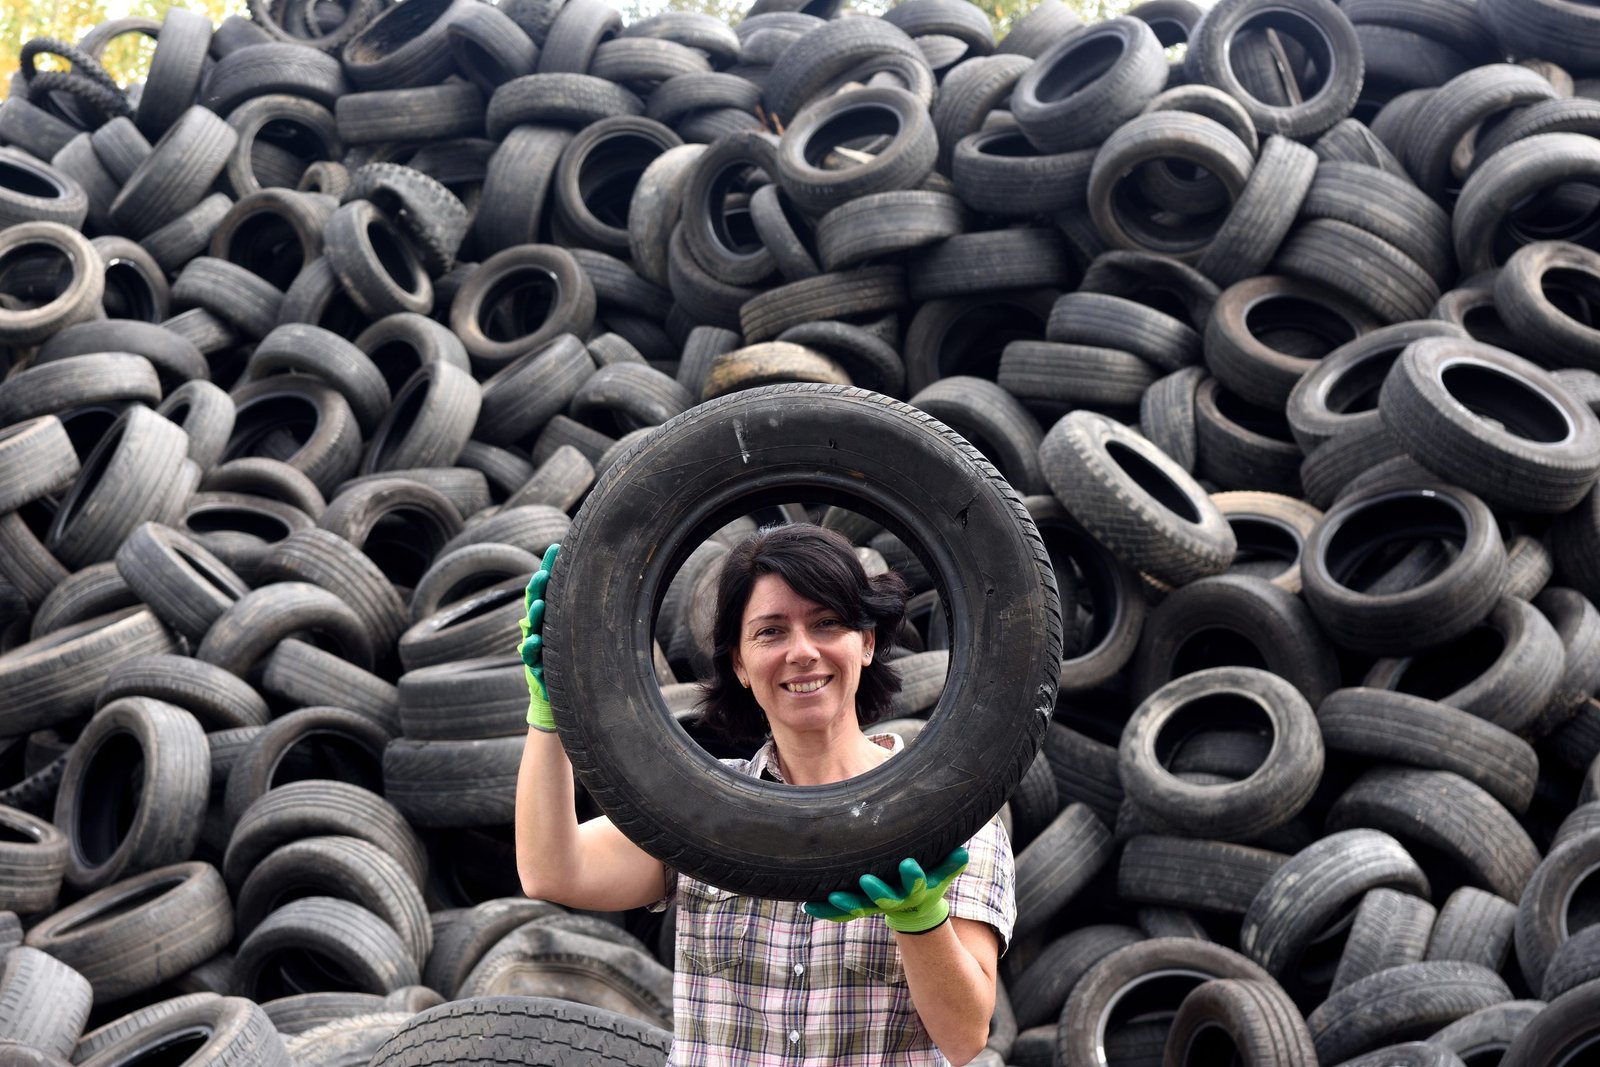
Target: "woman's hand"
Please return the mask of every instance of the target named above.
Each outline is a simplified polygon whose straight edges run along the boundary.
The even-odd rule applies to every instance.
[[[968,866],[968,854],[966,848],[957,848],[934,870],[926,873],[914,858],[904,859],[899,866],[901,887],[897,890],[872,874],[863,875],[859,881],[863,894],[840,891],[830,894],[827,902],[808,902],[803,906],[806,912],[816,918],[842,922],[877,914],[882,914],[890,928],[901,933],[923,933],[944,923],[950,914],[944,895],[950,885]]]
[[[545,552],[540,569],[530,578],[525,595],[526,616],[519,622],[523,638],[519,646],[519,652],[524,664],[530,699],[527,720],[528,725],[548,732],[556,729],[547,694],[543,682],[543,652],[542,623],[546,605],[544,596],[550,575],[560,549],[560,544],[552,544]]]

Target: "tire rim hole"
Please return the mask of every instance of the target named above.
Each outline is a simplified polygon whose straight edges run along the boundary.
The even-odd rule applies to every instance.
[[[108,736],[89,760],[78,786],[73,846],[86,866],[99,867],[111,860],[129,833],[141,807],[144,787],[144,749],[133,735],[119,731]]]
[[[300,236],[286,218],[274,211],[260,211],[243,220],[234,230],[224,251],[225,258],[262,278],[279,290],[287,290],[305,264],[305,248]]]
[[[39,835],[28,832],[26,828],[0,821],[0,843],[33,845],[38,844],[41,839]]]
[[[1241,48],[1271,47],[1274,69],[1293,105],[1310,100],[1330,86],[1337,65],[1332,43],[1320,26],[1295,12],[1279,9],[1266,9],[1242,22],[1228,44],[1227,62],[1235,77],[1242,81]]]
[[[249,590],[236,579],[232,579],[214,570],[208,561],[201,559],[181,545],[170,545],[170,549],[191,570],[207,583],[210,587],[229,601],[236,600]]]
[[[1515,436],[1541,444],[1555,444],[1569,439],[1575,432],[1570,420],[1550,396],[1520,377],[1484,364],[1462,362],[1444,365],[1440,372],[1443,387],[1452,398],[1480,419],[1493,421]]]
[[[1020,131],[1009,130],[998,133],[988,134],[975,141],[974,146],[980,155],[1008,158],[1036,158],[1041,154],[1026,138]]]
[[[1265,407],[1251,403],[1218,386],[1214,393],[1215,407],[1223,419],[1236,425],[1255,435],[1275,441],[1289,443],[1295,440],[1283,409]]]
[[[1325,554],[1329,574],[1338,584],[1360,592],[1386,571],[1396,557],[1420,542],[1436,539],[1459,550],[1465,540],[1468,521],[1464,510],[1451,498],[1430,492],[1390,494],[1371,499],[1346,516],[1328,538]]]
[[[104,907],[98,908],[54,929],[51,935],[58,938],[91,926],[107,923],[144,907],[151,902],[171,892],[185,882],[184,878],[168,878],[142,886],[135,892],[122,897]]]
[[[1504,322],[1490,299],[1486,297],[1483,301],[1468,307],[1461,313],[1460,320],[1463,327],[1473,339],[1493,346],[1505,348],[1516,343],[1515,337]]]
[[[369,467],[372,472],[381,472],[389,469],[389,461],[414,426],[424,407],[433,381],[433,376],[424,371],[415,374],[394,399],[388,416],[377,432],[379,440],[375,441]]]
[[[1354,340],[1359,335],[1356,327],[1343,316],[1323,304],[1297,296],[1278,295],[1265,298],[1256,302],[1245,311],[1245,329],[1257,340],[1268,347],[1284,354],[1304,359],[1320,359],[1338,347]]]
[[[1330,385],[1325,400],[1326,409],[1333,414],[1350,415],[1377,409],[1382,383],[1405,347],[1404,344],[1385,348],[1371,353],[1349,368]]]
[[[1115,184],[1111,196],[1111,208],[1117,224],[1144,249],[1158,253],[1177,254],[1197,252],[1210,243],[1231,210],[1233,198],[1225,197],[1222,206],[1204,212],[1180,213],[1167,210],[1146,195],[1142,189],[1152,184],[1160,186],[1161,173],[1176,164],[1199,165],[1174,151],[1173,155],[1140,162],[1129,174]],[[1152,167],[1157,169],[1155,173],[1148,173]]]
[[[391,395],[401,389],[405,384],[423,365],[422,357],[414,345],[408,342],[397,340],[378,345],[369,355],[388,385]]]
[[[288,524],[276,516],[257,510],[226,506],[202,506],[192,509],[185,517],[183,527],[186,532],[198,535],[218,533],[239,533],[258,538],[264,542],[273,543],[287,538],[292,532]]]
[[[1586,182],[1562,182],[1538,190],[1514,204],[1507,213],[1499,235],[1497,250],[1504,250],[1498,258],[1502,261],[1520,245],[1545,240],[1564,240],[1592,247],[1600,227],[1600,187]]]
[[[800,154],[810,167],[832,170],[846,170],[866,164],[837,149],[847,149],[853,152],[874,152],[899,135],[903,128],[900,114],[890,107],[876,103],[853,103],[817,128],[806,141]]]
[[[1153,741],[1154,753],[1159,764],[1171,774],[1174,764],[1193,765],[1200,757],[1197,749],[1191,749],[1191,744],[1205,745],[1204,736],[1219,731],[1270,738],[1275,736],[1271,721],[1258,702],[1241,693],[1212,693],[1186,702],[1161,725]],[[1184,647],[1210,635],[1231,639],[1246,652],[1256,654],[1254,646],[1239,635],[1228,631],[1214,630],[1195,636]],[[1206,770],[1202,773],[1216,773],[1231,777],[1238,767],[1229,767],[1224,770]],[[1259,769],[1260,763],[1238,778],[1242,780]],[[1174,677],[1191,672],[1178,670],[1175,665]],[[1186,749],[1190,749],[1188,761],[1184,759]],[[1200,772],[1199,764],[1189,768]],[[1207,762],[1206,767],[1221,766]]]
[[[558,302],[560,287],[556,277],[548,271],[535,267],[513,270],[491,287],[482,302],[477,324],[491,341],[503,343],[512,341],[538,331]]]
[[[1462,1052],[1458,1053],[1465,1067],[1498,1067],[1502,1062],[1505,1054],[1509,1048],[1509,1043],[1494,1043],[1481,1046]]]
[[[421,36],[442,14],[452,6],[453,0],[417,0],[393,7],[373,22],[347,45],[344,56],[346,62],[359,65],[371,65],[389,57],[391,52]]]
[[[57,300],[72,287],[77,275],[75,260],[61,248],[43,241],[26,242],[0,256],[0,292],[16,301],[10,310],[24,310],[43,307]]]
[[[1182,1063],[1211,1065],[1215,1067],[1245,1067],[1233,1036],[1220,1025],[1209,1024],[1199,1028],[1191,1037],[1183,1056]]]
[[[1600,863],[1591,866],[1574,879],[1566,895],[1559,913],[1560,932],[1563,940],[1591,926],[1600,925]]]
[[[1546,299],[1563,314],[1587,327],[1594,328],[1600,308],[1600,278],[1581,270],[1564,268],[1547,271],[1540,280],[1541,290]]]
[[[1397,691],[1433,700],[1442,700],[1471,683],[1504,654],[1506,647],[1505,636],[1492,626],[1480,624],[1464,636],[1444,645],[1429,649],[1410,658],[1392,687]]]
[[[117,453],[127,427],[127,420],[119,416],[98,438],[88,456],[83,462],[80,474],[52,520],[52,528],[65,529],[75,517],[79,508],[85,500],[92,496],[102,480],[110,463]]]
[[[665,146],[655,138],[644,134],[614,134],[597,144],[580,165],[578,175],[579,200],[585,210],[604,227],[626,232],[632,197],[641,176],[651,163],[664,152]]]
[[[431,565],[448,537],[434,516],[420,509],[396,508],[379,518],[361,546],[362,550],[397,588],[412,589]],[[450,603],[448,598],[440,603]]]
[[[241,405],[238,411],[234,430],[224,451],[223,461],[253,456],[289,461],[314,434],[317,426],[318,414],[314,405],[305,397],[279,394],[264,396]]]
[[[1036,312],[1022,305],[997,302],[976,305],[958,315],[938,342],[939,377],[968,375],[992,380],[997,377],[1000,360],[1005,346],[1015,340],[1036,340],[1043,332],[1045,319]]]
[[[1127,51],[1127,42],[1119,35],[1111,33],[1097,33],[1078,45],[1069,48],[1055,57],[1048,70],[1040,78],[1035,89],[1035,97],[1041,103],[1055,103],[1066,99],[1101,78],[1119,62]]]
[[[1199,524],[1201,520],[1200,510],[1179,485],[1144,455],[1120,441],[1108,440],[1104,446],[1108,455],[1135,484],[1163,507],[1191,524]]]
[[[1276,577],[1298,564],[1303,546],[1299,534],[1282,522],[1261,516],[1249,515],[1228,515],[1227,519],[1235,535],[1237,547],[1230,569],[1235,571],[1244,570],[1265,577]]]
[[[253,988],[241,991],[241,995],[252,995],[259,1004],[283,997],[315,992],[367,992],[360,983],[337,961],[324,954],[308,948],[283,948],[270,954],[261,962]]]
[[[415,257],[386,220],[379,216],[374,216],[367,223],[366,234],[379,265],[393,282],[405,293],[415,295],[419,293],[422,285],[420,269]]]
[[[1113,1064],[1119,1061],[1107,1055],[1107,1045],[1116,1046],[1118,1031],[1124,1032],[1142,1024],[1157,1024],[1168,1028],[1183,1000],[1195,987],[1214,978],[1211,974],[1193,970],[1174,968],[1149,972],[1133,979],[1113,996],[1103,1011],[1097,1023],[1096,1045],[1100,1054],[1100,1062]]]
[[[160,1036],[154,1043],[134,1051],[131,1058],[121,1061],[129,1067],[182,1067],[200,1053],[211,1039],[214,1032],[209,1028],[189,1028],[178,1033]]]
[[[0,161],[0,186],[21,195],[44,199],[60,199],[64,191],[60,186],[43,175],[29,168],[17,165],[8,161]]]
[[[108,433],[126,408],[126,403],[87,405],[57,414],[80,460],[87,456]]]
[[[108,318],[129,319],[157,324],[161,319],[156,295],[150,281],[137,264],[127,260],[114,259],[106,262],[103,306]]]
[[[268,791],[295,782],[313,780],[339,780],[374,791],[382,790],[382,764],[367,748],[351,737],[328,730],[315,730],[308,732],[289,746],[280,756],[270,773],[267,785]],[[294,635],[304,641],[304,635]]]

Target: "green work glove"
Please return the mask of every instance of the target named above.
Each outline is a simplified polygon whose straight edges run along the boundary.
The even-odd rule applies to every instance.
[[[540,569],[530,578],[525,595],[526,616],[519,622],[523,638],[519,646],[519,652],[524,665],[530,698],[527,719],[528,725],[550,733],[556,728],[543,680],[543,641],[541,630],[546,604],[543,595],[560,548],[559,544],[551,544],[545,553]]]
[[[914,858],[906,858],[898,865],[902,886],[897,891],[872,874],[862,876],[859,882],[864,894],[839,891],[830,894],[827,902],[807,902],[803,909],[814,918],[843,922],[878,914],[883,915],[890,928],[898,932],[923,933],[940,925],[948,918],[949,908],[944,896],[950,885],[967,867],[969,857],[965,847],[958,847],[935,869],[926,873]]]

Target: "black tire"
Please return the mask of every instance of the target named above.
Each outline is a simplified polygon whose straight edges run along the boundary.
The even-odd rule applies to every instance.
[[[306,474],[325,496],[355,472],[360,459],[361,439],[352,409],[342,395],[319,380],[302,375],[282,375],[239,386],[233,392],[237,410],[234,430],[221,457],[223,461],[257,455],[279,459]],[[296,421],[301,428],[287,442],[276,435],[286,417]]]
[[[1542,369],[1527,361],[1478,342],[1433,337],[1410,345],[1386,378],[1378,406],[1385,423],[1418,462],[1494,504],[1534,512],[1557,513],[1569,510],[1588,492],[1600,470],[1600,422]],[[1508,429],[1486,424],[1492,418]]]
[[[53,277],[39,289],[40,303],[9,301],[17,306],[0,309],[0,339],[11,346],[42,343],[59,330],[103,314],[105,270],[97,251],[85,236],[61,223],[45,221],[15,223],[6,227],[0,241],[0,253],[22,264],[33,263],[44,266]],[[60,273],[62,263],[68,267],[64,279]]]
[[[1126,1032],[1144,1023],[1152,1023],[1153,1037],[1159,1040],[1180,1008],[1181,998],[1203,983],[1220,978],[1248,980],[1272,984],[1272,979],[1257,964],[1222,946],[1186,938],[1151,939],[1122,948],[1100,960],[1077,984],[1059,1016],[1055,1063],[1124,1062],[1109,1052],[1119,1030]],[[1117,1010],[1130,996],[1143,1006],[1136,1014]]]
[[[471,375],[449,363],[432,363],[419,370],[395,394],[393,403],[366,445],[360,468],[363,474],[429,467],[447,467],[453,464],[469,438],[481,407],[481,391]]]
[[[1512,946],[1517,909],[1514,904],[1492,893],[1467,886],[1452,892],[1439,910],[1424,958],[1431,960],[1457,960],[1478,964],[1496,972],[1503,970]]]
[[[1522,1029],[1511,1042],[1501,1062],[1506,1067],[1533,1067],[1540,1064],[1569,1064],[1581,1062],[1586,1051],[1592,1054],[1600,1029],[1596,1024],[1596,1007],[1600,1002],[1600,981],[1591,981],[1571,990],[1551,1003]]]
[[[528,923],[499,940],[480,960],[459,986],[457,1000],[473,1000],[514,990],[535,996],[543,988],[566,999],[613,1010],[646,1024],[664,1028],[672,1025],[672,972],[639,947],[630,946],[562,927],[557,923],[580,918],[554,916]]]
[[[135,528],[117,551],[116,566],[128,586],[160,619],[193,644],[199,645],[212,625],[249,587],[217,558],[193,540],[166,526],[147,522]]]
[[[338,898],[313,896],[295,899],[274,911],[242,941],[233,964],[232,983],[241,994],[259,1002],[302,989],[306,983],[382,995],[419,982],[418,970],[399,934],[386,922],[363,907]]]
[[[1527,834],[1506,808],[1481,788],[1452,772],[1381,766],[1365,772],[1330,807],[1325,821],[1330,830],[1360,826],[1374,828],[1429,849],[1428,855],[1440,857],[1438,873],[1494,892],[1509,900],[1519,899],[1538,865],[1540,855]]]
[[[273,910],[287,901],[306,896],[330,896],[356,903],[383,919],[399,934],[419,969],[426,963],[434,941],[422,893],[402,864],[365,840],[341,836],[321,836],[288,843],[275,850],[253,869],[239,889],[234,917],[239,938],[247,938]]]
[[[1308,1028],[1297,1007],[1275,982],[1220,979],[1201,984],[1184,998],[1168,1033],[1163,1063],[1178,1067],[1214,1063],[1214,1056],[1230,1054],[1247,1063],[1288,1067],[1315,1067],[1319,1062]]]
[[[389,387],[375,363],[359,347],[325,329],[305,324],[287,323],[271,330],[256,346],[246,367],[246,381],[284,372],[309,374],[321,378],[345,397],[363,434],[371,434],[391,402]]]
[[[1048,926],[1058,913],[1111,860],[1114,850],[1110,830],[1086,805],[1070,802],[1016,857],[1017,883],[1017,916],[1012,937],[1020,938]]]
[[[1331,993],[1373,974],[1394,967],[1422,962],[1436,918],[1436,911],[1432,904],[1414,895],[1384,888],[1367,891],[1356,911],[1333,980]]]
[[[1305,598],[1329,636],[1343,646],[1377,655],[1408,654],[1459,637],[1481,621],[1492,608],[1505,581],[1504,549],[1489,509],[1475,496],[1451,487],[1399,490],[1380,485],[1350,493],[1332,507],[1317,524],[1307,542],[1301,570]],[[1438,535],[1461,547],[1458,555],[1438,575],[1409,588],[1372,595],[1363,590],[1376,576],[1369,571],[1383,556],[1383,548]]]
[[[74,968],[88,980],[98,1000],[110,1003],[158,988],[226,949],[233,935],[233,909],[220,874],[208,864],[191,862],[162,867],[116,882],[52,914],[29,930],[27,943]],[[149,950],[153,941],[161,945],[159,953]]]
[[[1362,87],[1363,69],[1360,42],[1350,21],[1335,4],[1303,0],[1276,6],[1253,0],[1233,0],[1210,8],[1191,32],[1184,68],[1192,80],[1219,87],[1241,103],[1259,131],[1300,139],[1319,134],[1350,114]],[[1232,53],[1239,35],[1254,30],[1279,31],[1307,50],[1321,76],[1321,85],[1302,98],[1298,85],[1292,103],[1284,107],[1258,98],[1241,80],[1233,65]],[[1294,73],[1284,72],[1292,81]]]
[[[1042,152],[1057,153],[1092,147],[1106,140],[1116,128],[1135,116],[1166,82],[1166,65],[1159,40],[1146,22],[1122,16],[1079,28],[1060,39],[1022,74],[1013,89],[1011,107],[1024,134]]]
[[[1486,790],[1512,812],[1523,813],[1532,799],[1539,763],[1532,747],[1504,728],[1456,708],[1417,696],[1358,686],[1335,691],[1318,706],[1318,720],[1328,748],[1385,762],[1454,772]]]
[[[390,738],[382,728],[364,716],[341,708],[311,706],[283,715],[262,729],[234,762],[227,781],[224,815],[227,827],[235,827],[245,811],[263,795],[290,782],[311,779],[335,779],[375,790],[382,787],[382,754]]]
[[[1270,134],[1265,140],[1249,178],[1211,242],[1194,266],[1223,287],[1264,272],[1299,214],[1313,183],[1313,177],[1320,169],[1315,152],[1288,138]]]
[[[1130,901],[1210,913],[1244,916],[1268,879],[1291,858],[1271,850],[1225,842],[1143,833],[1127,837],[1119,862],[1117,888],[1120,895]]]
[[[596,300],[594,288],[587,275],[571,254],[555,246],[526,244],[503,250],[487,259],[458,291],[450,309],[450,326],[461,339],[475,365],[492,370],[501,368],[521,354],[536,350],[562,333],[586,334],[594,319]],[[542,321],[521,323],[521,313],[513,310],[512,336],[502,340],[484,333],[485,322],[496,312],[499,299],[513,297],[523,287],[553,287]]]
[[[1375,830],[1356,830],[1329,834],[1291,858],[1270,875],[1246,910],[1240,936],[1240,948],[1269,972],[1286,980],[1293,977],[1305,950],[1346,906],[1374,888],[1390,887],[1427,897],[1430,886],[1420,867],[1394,838]]]
[[[639,97],[620,86],[585,74],[542,72],[513,79],[500,85],[491,96],[486,114],[486,130],[491,140],[503,140],[518,126],[563,127],[575,130],[614,115],[640,115],[645,107]]]
[[[1222,575],[1197,580],[1175,591],[1154,608],[1142,632],[1131,675],[1132,695],[1141,701],[1179,677],[1204,669],[1236,664],[1248,668],[1261,667],[1292,685],[1314,708],[1338,685],[1338,665],[1333,649],[1322,636],[1311,613],[1296,596],[1259,577],[1248,575]]]
[[[398,638],[397,651],[407,671],[444,663],[490,655],[507,647],[507,634],[514,634],[518,621],[526,612],[522,594],[533,571],[497,583],[443,607],[415,623]]]
[[[1040,448],[1040,463],[1053,491],[1075,517],[1129,565],[1175,585],[1225,570],[1237,547],[1230,527],[1191,477],[1144,438],[1108,418],[1081,411],[1066,415],[1048,431]]]
[[[6,841],[0,842],[0,905],[10,912],[23,914],[46,913],[54,910],[65,873],[68,839],[47,820],[16,808],[0,806],[0,823],[7,835]]]
[[[486,256],[515,246],[538,241],[548,190],[562,152],[573,136],[571,132],[554,125],[515,125],[505,132],[489,163],[480,194],[479,206],[474,218],[473,239],[480,253]]]
[[[1321,776],[1322,745],[1310,704],[1291,685],[1274,675],[1252,668],[1218,667],[1182,676],[1160,687],[1139,705],[1125,727],[1119,749],[1120,776],[1128,797],[1180,831],[1223,838],[1252,838],[1293,818],[1304,807]],[[1167,731],[1188,735],[1203,725],[1185,721],[1186,730],[1174,730],[1174,721],[1187,719],[1184,708],[1203,701],[1208,717],[1225,714],[1219,704],[1231,700],[1253,723],[1265,714],[1275,741],[1269,758],[1243,781],[1223,787],[1195,786],[1176,777],[1159,761],[1158,748],[1175,742]]]
[[[334,706],[363,715],[391,736],[398,733],[397,693],[394,685],[334,654],[300,640],[285,639],[265,658],[261,681],[263,691],[301,707]]]
[[[175,652],[175,642],[149,610],[126,608],[70,624],[8,651],[0,660],[0,730],[7,736],[19,736],[66,723],[87,713],[93,707],[96,693],[116,665],[118,657]]]
[[[1363,685],[1435,697],[1440,703],[1461,709],[1513,733],[1523,733],[1549,702],[1564,668],[1564,655],[1559,636],[1541,613],[1525,601],[1502,596],[1485,620],[1465,637],[1411,657],[1379,660],[1367,673]],[[1458,670],[1463,656],[1483,665],[1479,669]],[[1466,651],[1476,645],[1484,646],[1477,653]]]
[[[451,828],[504,825],[512,821],[515,783],[523,745],[522,737],[511,736],[458,741],[420,741],[401,739],[391,742],[384,751],[383,764],[386,797],[417,826]]]
[[[790,124],[807,104],[822,97],[838,84],[850,80],[866,81],[872,64],[895,60],[908,61],[927,70],[927,63],[915,42],[903,31],[884,20],[872,19],[850,24],[847,20],[833,20],[805,32],[776,59],[767,75],[763,93],[768,113]]]
[[[188,437],[187,456],[202,470],[202,479],[216,465],[232,433],[236,416],[233,398],[205,379],[186,382],[171,390],[155,410],[159,414],[180,426]]]
[[[1106,139],[1095,159],[1087,193],[1088,212],[1100,237],[1112,248],[1158,252],[1192,264],[1205,253],[1223,219],[1215,212],[1197,216],[1183,215],[1169,218],[1125,204],[1117,189],[1140,165],[1157,160],[1177,160],[1205,169],[1219,180],[1231,205],[1239,201],[1255,161],[1247,146],[1223,125],[1201,115],[1175,111],[1147,112],[1123,124]]]
[[[80,891],[94,890],[138,872],[187,860],[194,851],[203,823],[209,785],[210,750],[198,722],[184,710],[145,698],[131,697],[108,704],[98,712],[70,751],[55,806],[54,821],[73,842],[65,877],[68,884]]]
[[[8,420],[13,423],[0,430],[0,511],[14,511],[21,505],[66,488],[78,474],[79,463],[71,441],[58,418],[52,414],[22,421]]]
[[[282,639],[302,630],[313,630],[335,643],[345,658],[363,668],[373,665],[373,649],[364,621],[338,595],[306,582],[279,582],[253,590],[238,599],[214,622],[196,652],[196,657],[242,677]]]
[[[655,120],[638,116],[616,116],[594,123],[579,132],[563,151],[556,170],[554,194],[555,224],[562,228],[564,244],[595,249],[618,256],[628,256],[630,248],[627,220],[634,189],[650,162],[683,142],[673,131]]]
[[[891,87],[878,87],[837,95],[807,106],[789,122],[777,147],[775,178],[801,210],[818,217],[860,196],[914,188],[931,173],[937,153],[937,136],[924,103],[907,91]],[[876,150],[871,160],[843,170],[824,169],[823,157],[830,151],[863,137],[886,132],[891,139]]]
[[[89,1067],[111,1067],[143,1060],[181,1041],[202,1062],[248,1062],[265,1067],[291,1067],[292,1062],[269,1018],[256,1004],[242,997],[210,997],[159,1017],[139,1029],[101,1047],[95,1054],[78,1062]]]
[[[1162,370],[1174,372],[1200,361],[1202,347],[1200,335],[1182,320],[1126,297],[1081,291],[1065,294],[1055,301],[1046,329],[1046,339],[1056,342],[1107,347],[1126,351]]]
[[[1582,134],[1554,133],[1537,135],[1511,144],[1484,162],[1467,180],[1458,198],[1452,222],[1457,258],[1463,276],[1498,268],[1512,249],[1540,238],[1582,238],[1581,217],[1564,212],[1557,216],[1558,224],[1530,233],[1510,212],[1508,205],[1518,203],[1535,194],[1547,193],[1568,182],[1586,182],[1600,167],[1600,154],[1595,151],[1594,138]]]
[[[525,1063],[567,1064],[577,1055],[599,1064],[628,1064],[637,1067],[658,1067],[665,1064],[671,1033],[602,1009],[552,999],[521,997],[487,997],[441,1005],[417,1016],[380,1047],[371,1060],[373,1067],[423,1067],[443,1056],[453,1063],[490,1065],[512,1056]]]
[[[141,239],[198,205],[223,169],[238,140],[238,133],[215,112],[195,105],[181,114],[127,179],[110,209],[111,220],[127,235]]]
[[[1512,999],[1512,994],[1498,975],[1480,966],[1450,961],[1414,963],[1378,972],[1335,992],[1306,1018],[1318,1055],[1326,1062],[1339,1062],[1392,1043],[1422,1037],[1477,1010]]]
[[[648,448],[638,449],[603,477],[564,544],[579,568],[599,567],[603,558],[646,557],[626,540],[644,534],[661,540],[638,591],[649,597],[687,553],[690,528],[717,524],[700,494],[725,479],[749,479],[738,449],[721,462],[699,462],[670,509],[655,508],[650,522],[642,524],[625,502],[636,480],[657,460],[671,464],[680,447],[704,457],[695,435],[716,431],[721,419],[737,416],[745,426],[746,449],[764,448],[766,416],[754,421],[752,413],[770,411],[778,428],[795,412],[824,407],[839,442],[856,426],[874,442],[850,461],[855,470],[870,458],[905,450],[941,457],[950,432],[926,417],[876,395],[830,387],[792,386],[745,393],[702,406],[655,431]],[[584,637],[586,625],[603,625],[609,611],[587,610],[584,623],[565,617],[561,603],[600,603],[578,592],[600,575],[558,568],[550,602],[556,606],[546,625],[547,675],[556,708],[585,707],[582,722],[563,722],[563,740],[586,787],[617,820],[648,846],[665,849],[678,832],[677,810],[699,809],[727,786],[720,776],[704,776],[691,791],[651,789],[654,769],[632,768],[640,754],[613,744],[623,737],[652,737],[658,686],[648,652],[637,654],[609,640],[617,658],[614,667],[570,679],[560,668],[568,639],[592,651],[597,643]],[[677,868],[769,895],[802,898],[852,878],[847,869],[884,863],[893,855],[931,854],[971,835],[982,800],[949,794],[936,803],[904,793],[900,772],[893,770],[874,785],[874,803],[889,804],[879,828],[846,854],[824,857],[733,855],[709,855],[697,831],[671,851]],[[1001,550],[1015,558],[1009,570],[1022,582],[1017,622],[1029,616],[1028,630],[1005,640],[1019,666],[1018,682],[1034,701],[1045,679],[1053,695],[1059,661],[1059,611],[1044,549],[1018,501],[972,448],[960,443],[949,454],[961,456],[959,479],[976,493],[962,538],[983,535],[990,559]],[[959,766],[975,758],[994,762],[986,788],[1009,790],[1035,756],[1044,723],[1016,723],[1020,736],[1006,730],[985,731],[986,747],[964,743],[958,755],[933,742],[943,709],[961,708],[963,714],[980,714],[985,705],[966,696],[964,652],[952,656],[952,680],[934,716],[935,730],[909,751],[911,769],[929,759]],[[953,533],[928,524],[908,500],[893,511],[857,496],[853,479],[817,470],[815,454],[804,458],[806,490],[865,511],[921,545],[934,561],[945,558],[940,547]],[[787,794],[781,805],[764,797],[740,804],[749,825],[773,827],[750,837],[781,849],[807,847],[785,828],[797,814]],[[584,677],[638,678],[644,693],[617,703],[587,689]],[[791,468],[774,459],[750,483],[752,492],[768,490],[788,498]],[[969,593],[958,574],[938,574],[957,612]],[[605,526],[608,514],[630,514],[626,531]],[[833,803],[833,794],[853,794],[853,787],[821,790],[816,803]],[[636,727],[605,726],[615,716],[641,716]],[[615,548],[583,550],[584,540],[593,537]],[[1032,662],[1045,674],[1023,680]],[[919,459],[920,468],[932,474],[940,466]],[[660,746],[653,746],[652,764],[662,765]],[[809,867],[807,874],[784,870],[791,865]],[[940,827],[932,840],[925,835],[935,821]],[[672,749],[687,741],[661,738]],[[563,592],[569,577],[577,585]]]
[[[69,1056],[89,1014],[92,992],[89,982],[67,965],[40,950],[24,946],[11,949],[4,957],[0,972],[0,1041],[18,1044],[36,1055],[38,1059],[16,1059],[20,1067],[56,1067],[48,1057]]]
[[[291,841],[319,835],[354,836],[366,840],[400,861],[420,887],[426,881],[427,855],[413,829],[394,806],[369,790],[348,783],[326,780],[309,780],[287,784],[271,791],[249,807],[234,828],[223,864],[224,876],[235,892],[254,867],[275,849]]]
[[[123,658],[106,677],[96,696],[96,706],[101,707],[125,696],[143,696],[179,706],[192,713],[207,731],[266,725],[269,718],[268,705],[248,683],[216,667],[184,656],[150,654]]]

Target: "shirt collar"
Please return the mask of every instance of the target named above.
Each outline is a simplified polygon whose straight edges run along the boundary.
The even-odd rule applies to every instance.
[[[753,777],[760,778],[766,775],[780,783],[784,782],[776,757],[774,741],[770,736],[751,758],[746,772]],[[870,741],[888,749],[891,755],[897,754],[904,749],[904,742],[901,736],[895,732],[867,735]]]

